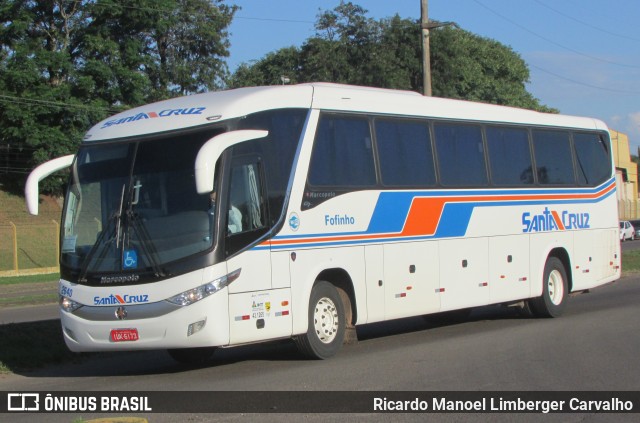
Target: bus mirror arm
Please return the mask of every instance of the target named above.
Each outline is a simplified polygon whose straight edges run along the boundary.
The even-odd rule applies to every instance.
[[[220,134],[207,141],[200,149],[197,155],[195,163],[195,169],[196,189],[199,194],[205,194],[213,191],[215,166],[217,161],[225,150],[234,145],[244,142],[266,137],[269,131],[263,130],[238,130]]]
[[[28,212],[33,215],[38,215],[39,201],[39,182],[46,177],[55,172],[69,167],[72,163],[75,155],[67,155],[46,162],[35,168],[28,176],[25,187],[25,196]]]

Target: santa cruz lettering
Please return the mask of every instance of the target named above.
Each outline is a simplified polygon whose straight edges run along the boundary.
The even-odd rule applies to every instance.
[[[104,129],[114,125],[119,125],[144,119],[158,118],[171,116],[194,115],[200,115],[207,107],[194,107],[190,108],[165,109],[158,112],[139,113],[122,118],[106,121],[100,128]]]
[[[535,232],[580,229],[585,229],[590,228],[590,217],[589,213],[571,213],[567,211],[559,212],[555,210],[550,210],[547,206],[541,214],[533,214],[526,212],[522,214],[523,233]]]
[[[104,305],[125,304],[129,304],[148,303],[148,295],[144,294],[136,295],[116,295],[112,294],[107,297],[102,297],[98,296],[94,297],[94,305]]]

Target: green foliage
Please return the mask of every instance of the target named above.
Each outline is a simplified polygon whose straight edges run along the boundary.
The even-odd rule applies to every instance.
[[[282,83],[281,78],[283,76],[291,77],[293,73],[284,70],[294,70],[299,68],[299,53],[296,47],[290,47],[281,49],[274,53],[270,53],[266,58],[252,65],[246,64],[241,64],[237,69],[232,78],[228,81],[233,88],[234,85],[231,80],[243,81],[238,86],[251,86],[272,85]],[[294,76],[290,82],[295,83],[299,82]]]
[[[342,2],[335,9],[320,13],[316,22],[316,35],[306,40],[300,48],[290,47],[276,51],[253,63],[241,65],[227,82],[232,87],[279,84],[281,75],[289,77],[292,83],[321,81],[410,90],[422,92],[422,56],[420,24],[417,20],[403,19],[398,16],[377,20],[366,17],[367,10],[350,2]],[[526,63],[510,48],[496,41],[481,37],[461,29],[445,27],[430,31],[430,41],[433,91],[436,96],[500,104],[551,112],[556,111],[540,104],[526,89],[529,73]]]
[[[494,40],[478,36],[466,31],[449,27],[437,29],[431,39],[433,92],[437,96],[506,105],[549,112],[554,112],[554,110],[540,104],[526,89],[525,85],[529,80],[529,71],[524,61],[510,48]]]
[[[228,72],[224,59],[229,55],[228,27],[237,7],[224,5],[221,0],[140,0],[134,3],[118,0],[28,1],[0,0],[0,148],[5,157],[0,156],[0,181],[7,190],[20,191],[29,170],[39,163],[74,151],[88,128],[109,115],[127,108],[166,98],[220,88]],[[44,191],[60,191],[62,176],[43,180]]]

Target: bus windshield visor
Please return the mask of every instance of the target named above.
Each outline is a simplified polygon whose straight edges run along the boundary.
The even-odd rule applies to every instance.
[[[61,248],[61,264],[79,274],[80,283],[89,274],[112,272],[152,272],[160,277],[163,265],[211,249],[213,245],[214,196],[209,194],[197,194],[194,173],[195,158],[200,147],[220,130],[209,130],[185,135],[176,135],[160,139],[82,146],[73,166],[63,214],[63,230]]]

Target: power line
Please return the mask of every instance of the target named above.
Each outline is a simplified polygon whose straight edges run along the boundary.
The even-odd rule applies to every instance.
[[[26,174],[30,174],[33,169],[23,170],[4,170],[4,168],[0,168],[0,175],[3,174],[5,175],[10,174],[22,175]]]
[[[640,66],[633,66],[614,62],[588,55],[565,46],[538,34],[515,22],[509,18],[490,8],[478,0],[474,0],[477,4],[506,21],[531,34],[555,45],[584,57],[594,60],[626,67],[640,68]],[[628,89],[618,89],[600,86],[580,81],[561,75],[557,73],[541,67],[534,64],[528,63],[529,66],[536,69],[541,72],[551,75],[555,77],[574,84],[583,86],[594,89],[621,94],[627,94],[636,95],[640,94],[640,91],[632,91]]]
[[[29,145],[23,144],[21,146],[15,145],[11,145],[10,143],[10,148],[11,150],[15,150],[21,152],[25,150],[35,151],[40,149],[40,147],[34,147]],[[6,145],[4,142],[0,141],[0,155],[5,154],[8,150]],[[4,150],[5,153],[3,153]]]
[[[616,33],[603,28],[597,27],[590,23],[583,21],[563,12],[556,9],[544,3],[539,0],[534,0],[535,2],[548,9],[566,18],[593,29],[612,36],[633,41],[640,41],[640,38],[636,38],[621,34]]]
[[[172,14],[176,15],[195,16],[203,11],[196,11],[192,13],[183,10],[168,8],[156,8],[150,7],[134,6],[121,3],[115,3],[119,6],[124,9],[137,10],[143,11],[158,12],[165,15]],[[93,6],[100,7],[105,7],[113,10],[113,5],[105,4],[101,3],[97,3]],[[211,10],[219,11],[218,6]]]
[[[558,78],[575,84],[580,85],[587,87],[611,92],[615,93],[636,95],[640,94],[640,91],[632,91],[627,89],[623,90],[599,86],[583,82],[570,78],[560,75],[556,73],[540,67],[529,63],[529,67],[530,66],[544,73],[546,73]]]
[[[120,3],[117,4],[124,9],[137,10],[144,11],[159,12],[165,14],[170,13],[182,15],[194,15],[188,12],[174,9],[168,9],[147,7],[127,5]],[[313,21],[290,19],[272,18],[257,17],[241,16],[233,16],[233,19],[255,20],[259,21],[276,22],[293,23],[312,24],[317,23]],[[99,4],[98,2],[97,6],[102,6],[107,7],[107,5]]]
[[[54,101],[37,99],[25,97],[20,97],[0,94],[0,102],[14,102],[31,105],[41,105],[53,107],[83,109],[83,110],[98,111],[114,114],[120,112],[117,110],[104,107],[88,106],[88,105]]]
[[[234,19],[254,20],[259,21],[277,22],[292,23],[315,24],[317,22],[300,20],[287,19],[265,18],[250,17],[242,16],[235,16]]]
[[[609,64],[614,65],[631,68],[636,68],[640,69],[640,66],[616,62],[594,56],[592,56],[559,43],[549,38],[543,36],[514,21],[484,4],[478,0],[472,0],[477,4],[499,17],[517,27],[549,43],[557,46],[561,48],[587,58]]]

